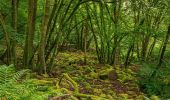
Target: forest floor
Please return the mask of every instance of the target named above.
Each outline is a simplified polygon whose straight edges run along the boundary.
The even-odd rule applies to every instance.
[[[126,70],[120,65],[116,65],[115,67],[109,65],[105,65],[99,64],[98,65],[97,58],[93,52],[87,53],[87,62],[88,63],[84,64],[84,53],[80,51],[63,51],[65,52],[60,52],[57,56],[55,60],[54,68],[53,69],[51,73],[49,73],[49,77],[53,80],[53,83],[56,84],[55,82],[58,81],[61,87],[65,89],[71,93],[75,91],[75,87],[82,95],[78,95],[77,97],[82,97],[87,99],[88,96],[94,95],[95,98],[104,98],[110,100],[139,100],[143,100],[146,98],[145,94],[141,92],[138,86],[138,80],[136,76],[137,71],[139,66],[135,65],[133,65],[129,66]],[[40,80],[44,80],[49,81],[49,78],[47,78],[40,76],[36,77]],[[67,74],[70,77],[66,79],[62,79],[63,77],[62,78],[63,73]],[[72,83],[72,85],[69,84]],[[58,99],[53,99],[56,100]]]
[[[151,96],[149,99],[146,94],[141,91],[139,85],[139,80],[138,74],[140,70],[139,69],[143,66],[135,64],[132,64],[126,68],[122,64],[118,64],[113,66],[106,64],[99,64],[96,56],[95,51],[91,50],[87,52],[86,57],[86,65],[84,62],[84,54],[82,51],[74,50],[61,50],[57,55],[54,60],[53,68],[47,67],[52,70],[47,74],[38,74],[37,71],[33,72],[27,69],[20,69],[15,70],[16,68],[12,65],[4,67],[0,67],[0,78],[2,77],[3,80],[8,80],[9,78],[9,82],[4,84],[0,85],[0,96],[5,96],[2,98],[6,98],[6,100],[14,100],[12,99],[19,100],[58,100],[160,100],[158,96]],[[17,49],[18,56],[22,58],[22,49]],[[4,76],[9,76],[7,77],[4,78]],[[17,66],[22,67],[23,66]],[[13,80],[15,81],[10,81]]]

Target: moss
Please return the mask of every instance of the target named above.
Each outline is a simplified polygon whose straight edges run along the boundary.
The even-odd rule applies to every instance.
[[[85,66],[83,70],[87,73],[94,72],[96,71],[94,67],[92,66]]]
[[[114,90],[107,90],[108,94],[113,95],[111,96],[116,96],[116,94]]]
[[[145,96],[143,95],[139,95],[135,98],[138,100],[145,100]]]
[[[52,85],[52,81],[42,80],[35,80],[33,83],[37,85]]]
[[[64,88],[59,89],[63,92],[61,93],[72,94],[72,92],[65,88]]]
[[[49,78],[49,75],[47,74],[43,74],[41,75],[45,78]]]
[[[89,83],[85,82],[84,83],[86,89],[90,89],[91,87],[91,85]]]
[[[109,67],[110,68],[104,69],[98,72],[100,80],[101,79],[105,79],[103,80],[108,79],[108,76],[109,74],[113,69]]]
[[[118,75],[119,80],[118,78],[118,80],[122,83],[123,83],[128,80],[131,80],[136,81],[136,79],[133,74],[134,74],[132,70],[130,69],[121,69],[119,66],[117,69],[116,67],[116,72]]]
[[[72,79],[70,78],[72,77],[68,77],[70,76],[66,73],[63,74],[63,75],[67,80],[71,82],[74,87],[74,90],[77,94],[79,92],[78,88],[78,84]]]
[[[157,96],[153,95],[149,98],[152,100],[162,100]]]
[[[113,66],[107,65],[96,65],[97,60],[94,55],[89,55],[87,65],[82,65],[83,59],[83,54],[80,53],[82,52],[65,52],[63,53],[59,53],[58,58],[56,63],[56,67],[55,72],[60,71],[60,73],[57,73],[56,78],[58,74],[62,76],[62,73],[65,73],[61,79],[56,79],[56,83],[57,83],[55,87],[53,87],[58,93],[65,94],[71,94],[70,99],[74,98],[75,100],[78,98],[85,100],[89,99],[92,100],[97,100],[101,99],[106,100],[107,98],[110,100],[118,100],[117,97],[117,93],[119,93],[119,91],[115,90],[114,92],[114,89],[109,89],[109,87],[113,87],[113,88],[117,89],[117,86],[122,86],[123,88],[124,89],[120,88],[121,89],[120,91],[124,91],[125,92],[120,95],[120,100],[124,100],[127,98],[132,98],[137,96],[138,94],[134,92],[133,91],[138,88],[135,81],[138,80],[134,77],[135,73],[130,69],[125,70],[119,66],[115,66],[113,70]],[[116,80],[112,81],[111,82],[109,78],[108,80],[108,74],[114,70],[117,75],[117,76]],[[88,94],[83,94],[79,92],[81,91],[84,93],[90,93]],[[103,76],[102,77],[104,76],[103,80],[99,80],[102,79],[99,77]],[[48,81],[52,81],[53,80],[44,79]],[[133,81],[128,81],[128,80],[132,80]],[[114,76],[113,73],[112,76]],[[119,81],[117,81],[118,78]],[[138,99],[136,100],[141,100],[139,99]],[[133,85],[130,84],[135,84]]]
[[[90,77],[94,79],[98,78],[98,73],[92,72],[91,72],[89,73],[89,77]]]
[[[126,72],[130,74],[135,74],[135,72],[130,69],[127,69]]]
[[[128,98],[128,94],[127,94],[121,93],[123,94],[119,94],[119,95],[122,99],[127,100]]]
[[[136,92],[132,91],[127,91],[127,94],[132,95],[136,95]]]
[[[107,95],[107,98],[110,100],[116,100],[113,98],[113,94],[111,97],[111,95]]]
[[[107,95],[102,93],[100,96],[100,97],[107,98]]]
[[[98,96],[91,95],[78,93],[76,94],[72,94],[75,95],[73,96],[80,97],[92,100],[107,100],[109,99]]]
[[[93,93],[97,95],[101,95],[103,93],[101,89],[94,88],[93,91]]]

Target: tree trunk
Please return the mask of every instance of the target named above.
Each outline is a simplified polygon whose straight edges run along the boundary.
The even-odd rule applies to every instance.
[[[12,25],[15,35],[17,32],[17,23],[18,9],[18,2],[20,1],[16,0],[12,0]],[[16,43],[15,39],[12,39],[12,60],[15,66],[16,66],[16,61],[17,63],[16,59],[17,61],[16,56],[16,48],[15,50]]]
[[[86,52],[87,52],[87,35],[88,35],[88,25],[87,25],[87,22],[85,22],[84,31],[83,33],[84,33],[84,64],[86,64],[87,63],[87,55],[86,55]],[[87,21],[87,20],[86,20]]]
[[[134,43],[133,43],[131,44],[130,45],[130,46],[127,52],[126,59],[124,63],[125,67],[127,67],[130,63],[129,58],[130,60],[131,52],[132,52],[134,47]]]
[[[170,36],[170,23],[168,27],[168,32],[167,33],[164,41],[161,47],[161,50],[158,63],[155,69],[152,74],[151,73],[150,79],[154,77],[155,77],[156,74],[158,69],[160,68],[163,62],[164,53],[165,53],[168,42],[168,40]]]
[[[165,53],[168,42],[168,40],[170,36],[170,23],[168,27],[168,32],[167,33],[163,44],[162,47],[160,54],[158,66],[162,66],[161,65],[163,62],[164,53]]]
[[[146,59],[146,55],[147,57],[146,53],[147,55],[149,41],[150,37],[151,36],[148,35],[144,36],[144,40],[142,42],[142,49],[141,53],[142,61],[145,61]]]
[[[3,29],[4,35],[5,33],[5,37],[7,48],[7,63],[8,65],[11,64],[11,48],[10,39],[10,35],[7,30],[7,27],[6,27],[4,19],[2,14],[0,11],[0,23]]]
[[[154,37],[154,40],[149,49],[148,56],[147,54],[147,59],[149,59],[149,58],[152,54],[156,43],[157,39],[158,38]]]
[[[44,50],[45,52],[45,40],[47,29],[47,27],[50,15],[50,0],[46,0],[45,9],[44,16],[42,24],[41,34],[41,38],[39,48],[39,67],[43,67],[44,69],[44,70],[45,75],[47,71],[46,70],[45,54]]]
[[[25,47],[24,54],[24,66],[27,68],[33,67],[33,51],[34,53],[33,48],[33,43],[35,30],[36,18],[37,2],[37,0],[29,0],[28,13],[28,23],[26,35]]]

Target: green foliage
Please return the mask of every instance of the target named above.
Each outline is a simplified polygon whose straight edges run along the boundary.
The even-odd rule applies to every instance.
[[[27,95],[26,94],[28,95],[28,93],[30,93],[29,95],[31,94],[30,91],[31,93],[31,91],[28,86],[24,85],[20,85],[16,83],[20,81],[18,80],[29,71],[27,70],[23,70],[16,72],[15,67],[14,69],[13,65],[8,66],[4,65],[3,65],[1,66],[0,67],[0,97],[4,97],[8,99],[12,99],[14,100],[19,99],[22,94],[23,97]]]
[[[94,0],[51,0],[50,8],[52,8],[49,12],[51,15],[47,27],[46,37],[43,49],[45,49],[45,57],[47,68],[47,70],[51,76],[57,78],[64,73],[67,73],[74,76],[71,78],[66,74],[67,80],[73,83],[77,87],[80,85],[81,89],[84,85],[88,92],[93,89],[93,93],[98,95],[101,94],[104,98],[107,93],[104,94],[103,90],[112,91],[109,87],[110,83],[106,84],[108,80],[108,72],[115,71],[116,80],[113,81],[117,83],[110,87],[119,86],[115,89],[120,90],[119,85],[135,85],[136,89],[136,81],[135,73],[130,69],[124,69],[124,66],[119,66],[119,61],[116,61],[118,57],[127,59],[127,63],[139,61],[144,58],[149,58],[145,60],[153,61],[155,64],[160,53],[160,49],[166,33],[169,22],[170,3],[169,0]],[[65,95],[66,91],[73,92],[73,91],[62,89],[55,90],[51,80],[46,81],[45,76],[40,76],[42,80],[27,79],[29,70],[22,70],[18,71],[12,66],[0,66],[0,97],[3,97],[14,100],[16,99],[29,100],[33,99],[42,100],[49,95],[58,96]],[[21,56],[23,51],[28,49],[22,49],[28,45],[24,42],[27,36],[28,22],[31,21],[28,15],[30,11],[28,9],[29,0],[17,0],[19,1],[16,13],[17,25],[17,32],[15,32],[12,23],[14,9],[12,9],[11,0],[0,0],[0,11],[2,14],[7,33],[9,33],[9,38],[11,43],[9,47],[11,52],[16,50],[16,58],[17,64],[22,64]],[[144,63],[138,74],[140,87],[150,96],[154,95],[158,95],[164,98],[170,98],[170,68],[169,57],[170,59],[169,51],[165,53],[163,66],[156,70],[156,76],[153,78],[149,78],[155,69],[155,65],[148,64]],[[45,0],[39,0],[37,3],[37,9],[35,18],[35,23],[31,23],[35,28],[34,36],[31,38],[33,42],[33,51],[31,55],[33,59],[30,64],[39,61],[37,54],[39,51],[39,43],[41,36],[41,29],[44,12],[44,8]],[[0,55],[5,54],[5,55],[0,58],[5,62],[11,59],[10,55],[14,57],[15,53],[8,54],[8,49],[6,55],[5,52],[7,47],[4,31],[0,24]],[[66,46],[66,49],[71,49],[76,47],[76,49],[84,51],[86,43],[88,50],[93,52],[89,55],[87,54],[87,62],[84,66],[84,52],[77,52],[72,54],[69,52],[59,54],[56,60],[56,56],[62,47]],[[119,99],[128,99],[128,95],[123,92]],[[98,63],[105,64],[115,65],[113,70],[113,66],[105,66],[95,65]],[[102,84],[107,85],[101,89],[96,86]],[[79,96],[89,97],[89,95],[81,94],[75,94]],[[74,80],[77,82],[82,84],[75,84]],[[101,80],[100,76],[102,76],[104,80]],[[102,89],[107,87],[110,89]],[[129,56],[127,51],[130,51]],[[67,84],[67,81],[62,84]],[[43,67],[39,66],[41,70]],[[87,39],[85,38],[87,34]],[[130,91],[129,93],[135,91]],[[38,84],[39,80],[40,84]]]
[[[3,12],[6,16],[10,11],[10,5],[9,7],[10,1],[6,0],[1,0],[0,7],[0,11],[4,11]]]
[[[37,88],[35,84],[33,84],[32,80],[26,79],[27,77],[27,73],[28,75],[29,70],[24,70],[16,71],[16,70],[13,66],[13,65],[8,66],[4,65],[0,66],[0,98],[4,97],[8,100],[34,100],[36,98],[37,98],[36,100],[44,100],[44,98],[48,96],[46,92],[46,94],[42,92],[38,92]],[[25,81],[24,79],[25,76]]]
[[[28,72],[30,70],[23,70],[16,72],[15,67],[14,69],[13,65],[8,66],[4,65],[3,64],[0,68],[0,83],[2,84],[11,83],[16,81]]]
[[[170,98],[170,96],[168,90],[170,87],[169,85],[170,81],[168,81],[169,75],[170,75],[169,70],[170,72],[169,68],[165,67],[163,69],[163,65],[161,69],[156,69],[155,68],[155,66],[150,64],[145,63],[145,65],[144,63],[138,74],[139,78],[139,83],[141,90],[142,90],[150,96],[154,95],[158,95],[165,99]],[[151,74],[152,74],[154,70],[157,70],[156,71],[156,76],[151,78]]]

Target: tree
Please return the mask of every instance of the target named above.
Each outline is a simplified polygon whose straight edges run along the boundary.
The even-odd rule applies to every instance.
[[[5,39],[7,47],[6,51],[7,59],[7,63],[8,65],[11,64],[11,49],[10,36],[9,31],[8,33],[7,29],[4,18],[1,12],[0,13],[0,23],[3,29],[3,31],[5,35]]]
[[[169,39],[170,35],[170,23],[168,26],[168,30],[166,35],[165,38],[165,39],[161,47],[161,50],[159,58],[158,65],[156,66],[161,66],[163,62],[164,53],[165,53]]]
[[[158,70],[160,70],[162,64],[164,60],[163,61],[164,56],[167,46],[169,40],[170,34],[170,23],[168,26],[168,30],[164,40],[162,44],[160,53],[157,66],[156,66],[151,75],[149,79],[150,81],[153,77],[154,79],[156,75]]]
[[[33,67],[33,55],[34,49],[33,51],[34,47],[33,45],[34,37],[35,30],[36,20],[36,16],[37,4],[37,0],[29,0],[28,3],[28,15],[27,24],[26,37],[25,41],[24,56],[24,65],[26,68],[30,68]]]
[[[39,59],[38,66],[41,67],[45,68],[44,69],[44,73],[46,74],[47,72],[45,58],[45,49],[46,37],[47,27],[50,16],[50,0],[46,0],[45,5],[44,17],[43,18],[41,30],[41,38],[39,46],[39,55],[38,53]]]
[[[17,26],[18,20],[17,22],[18,14],[18,8],[19,0],[12,0],[12,4],[11,2],[12,8],[12,14],[11,12],[12,16],[12,26],[14,31],[13,31],[15,35],[17,32]],[[17,63],[16,59],[17,61],[16,54],[16,50],[15,46],[16,48],[16,43],[15,39],[12,39],[12,44],[11,42],[12,46],[12,55],[11,53],[12,57],[12,60],[15,66],[16,66],[16,61]]]

